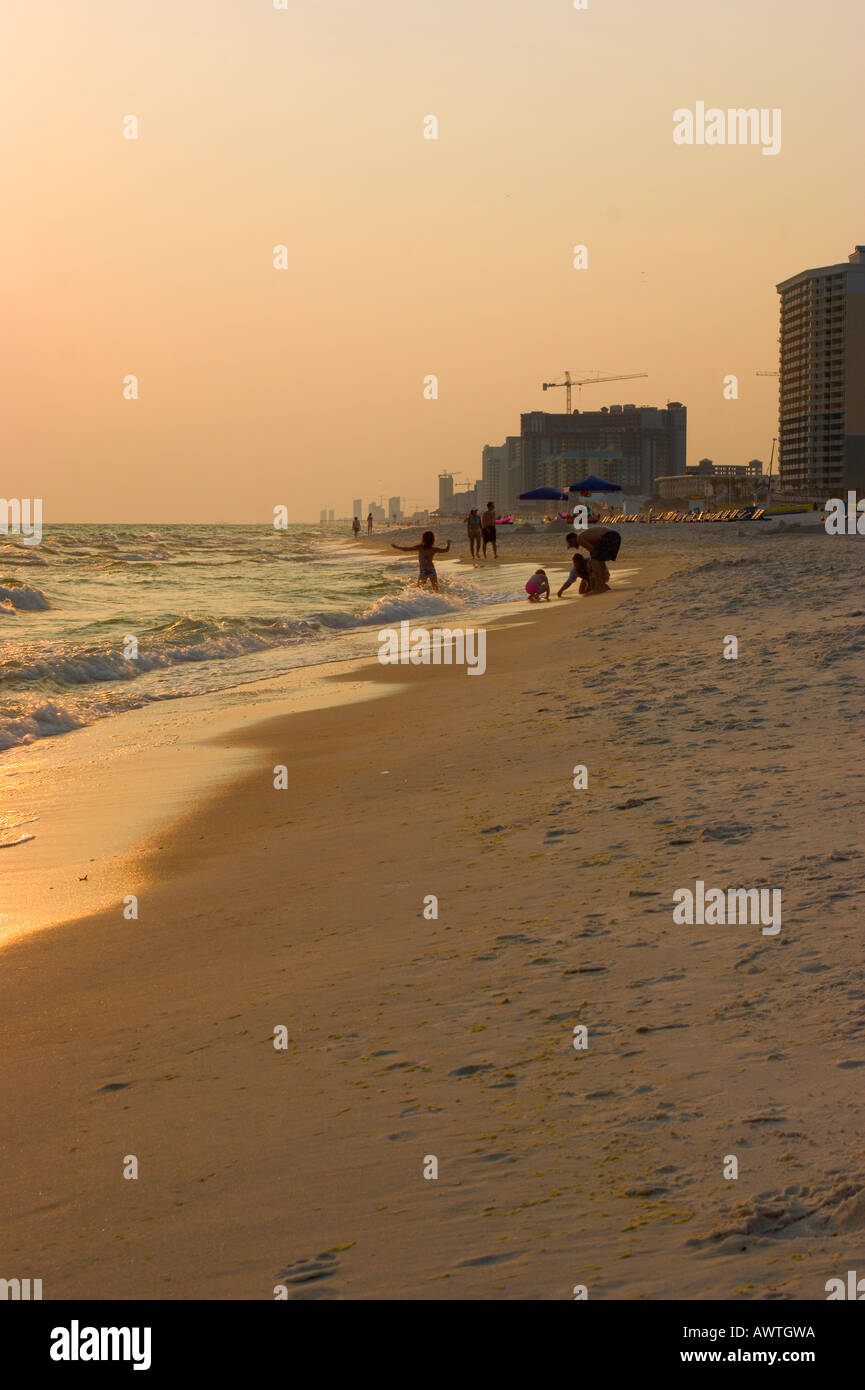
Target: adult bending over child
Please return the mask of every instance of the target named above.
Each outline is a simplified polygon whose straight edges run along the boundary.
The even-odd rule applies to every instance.
[[[575,582],[580,579],[580,594],[589,595],[609,590],[609,572],[607,562],[615,561],[621,544],[621,536],[617,531],[602,525],[592,525],[579,532],[570,532],[566,538],[566,544],[572,552],[572,568],[567,579],[558,591],[558,598]],[[588,560],[578,553],[581,546],[588,551]]]

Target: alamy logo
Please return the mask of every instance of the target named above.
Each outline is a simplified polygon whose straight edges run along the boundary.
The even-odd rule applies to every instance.
[[[679,108],[673,112],[673,141],[678,145],[762,145],[762,155],[777,155],[781,148],[781,109],[753,108],[706,108],[704,101],[697,101],[694,112],[687,108]]]
[[[0,499],[0,533],[19,535],[25,545],[38,545],[42,539],[42,499]]]
[[[433,629],[417,628],[412,630],[408,621],[402,621],[399,629],[389,628],[380,630],[378,634],[379,648],[378,659],[381,664],[466,665],[468,675],[480,675],[486,671],[486,633],[484,629]]]
[[[827,1293],[827,1301],[840,1300],[845,1300],[865,1301],[865,1278],[857,1280],[856,1271],[849,1270],[847,1274],[847,1280],[846,1287],[843,1279],[839,1277],[831,1278],[825,1283],[824,1287]]]
[[[42,1279],[31,1280],[27,1278],[22,1280],[15,1278],[13,1279],[0,1279],[0,1299],[19,1301],[42,1300]]]
[[[846,503],[842,498],[829,498],[825,505],[826,516],[825,521],[825,532],[830,535],[865,535],[865,498],[858,500],[855,491],[848,491]]]
[[[697,879],[694,890],[683,888],[675,890],[673,897],[673,922],[679,925],[762,925],[762,935],[777,935],[781,926],[781,889],[706,889],[703,881]]]
[[[109,1327],[79,1326],[78,1320],[72,1320],[69,1328],[59,1326],[52,1329],[51,1336],[50,1358],[56,1361],[132,1361],[134,1370],[148,1370],[151,1365],[151,1327]]]

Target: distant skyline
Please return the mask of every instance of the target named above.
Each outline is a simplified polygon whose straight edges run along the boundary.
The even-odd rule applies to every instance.
[[[708,456],[721,466],[768,458],[777,428],[777,379],[754,374],[778,368],[778,283],[808,268],[843,261],[865,236],[858,171],[865,104],[854,0],[695,6],[688,0],[590,0],[586,11],[565,0],[441,0],[433,6],[396,0],[298,0],[283,12],[267,0],[151,0],[147,7],[71,3],[21,7],[5,16],[0,101],[8,134],[0,155],[2,186],[4,496],[42,497],[45,522],[269,522],[280,504],[294,521],[314,521],[323,506],[341,515],[356,493],[435,507],[439,471],[480,477],[482,448],[519,433],[520,413],[565,405],[540,385],[576,374],[647,372],[646,380],[585,387],[573,405],[686,403],[689,464]],[[676,144],[674,113],[700,106],[782,112],[780,149],[768,159],[757,146]],[[124,117],[138,118],[138,140],[123,139]],[[576,245],[588,247],[588,269],[572,268]],[[123,400],[123,382],[138,377],[139,399]],[[438,400],[424,399],[424,378],[437,377]],[[728,376],[738,377],[738,401],[723,397]],[[274,247],[285,245],[287,269],[274,269]],[[438,140],[423,138],[428,115],[437,119]]]

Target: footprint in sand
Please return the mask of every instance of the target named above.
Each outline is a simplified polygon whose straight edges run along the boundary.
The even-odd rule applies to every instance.
[[[485,1266],[517,1258],[520,1252],[511,1252],[513,1253],[491,1254],[467,1259],[459,1262],[457,1268],[464,1267]]]
[[[309,1287],[331,1279],[339,1272],[339,1262],[335,1253],[326,1251],[311,1259],[298,1260],[286,1266],[277,1277],[277,1282],[298,1287],[298,1291],[290,1296],[294,1299],[311,1299],[336,1295],[332,1289],[323,1290]]]
[[[726,825],[707,826],[702,830],[702,838],[706,840],[719,840],[723,841],[743,838],[753,834],[752,827],[731,823]]]

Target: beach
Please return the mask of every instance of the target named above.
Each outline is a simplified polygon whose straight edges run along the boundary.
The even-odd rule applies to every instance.
[[[865,633],[862,548],[854,537],[693,535],[642,552],[627,528],[610,594],[474,611],[488,632],[483,680],[459,666],[380,666],[371,625],[366,650],[308,672],[285,670],[243,696],[211,698],[201,721],[193,699],[174,702],[189,727],[144,769],[128,768],[132,828],[92,856],[81,834],[67,865],[90,863],[85,883],[68,871],[66,921],[11,938],[3,950],[1,1027],[6,1058],[4,1261],[20,1275],[42,1278],[47,1299],[348,1299],[571,1299],[578,1287],[601,1299],[823,1299],[825,1280],[860,1264],[865,1219],[865,1157],[859,1131],[865,988],[857,923],[861,910],[860,694]],[[696,884],[781,890],[783,923],[773,936],[754,924],[676,924],[673,894]],[[561,583],[564,538],[539,536],[508,558],[532,554]],[[123,746],[123,729],[157,716],[135,708],[101,724]],[[222,769],[198,776],[203,746]],[[137,896],[137,918],[123,916],[126,895]],[[29,906],[49,920],[47,897]]]

